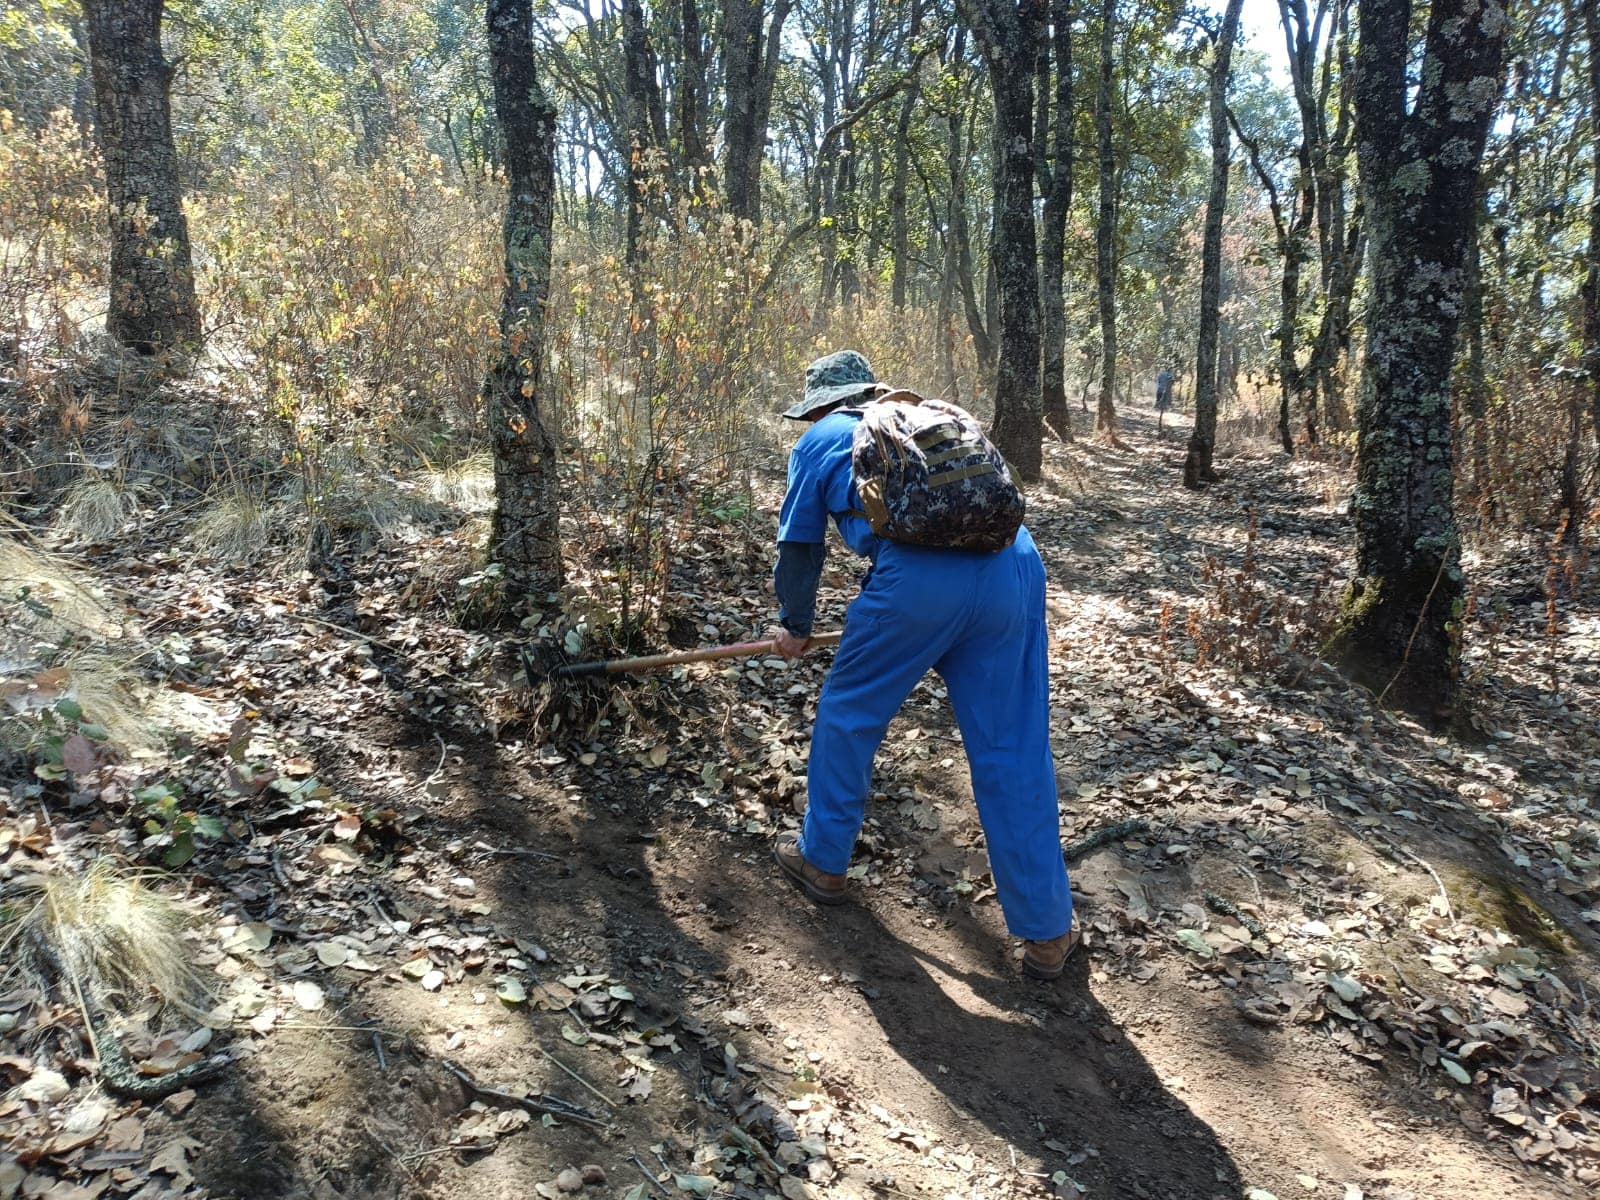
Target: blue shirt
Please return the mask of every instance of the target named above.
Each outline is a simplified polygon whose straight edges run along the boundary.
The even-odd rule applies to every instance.
[[[787,490],[779,516],[778,542],[824,543],[828,519],[832,517],[844,542],[859,555],[875,560],[882,543],[863,516],[854,515],[861,508],[854,482],[851,454],[853,435],[862,414],[852,411],[835,411],[810,426],[795,445],[789,457]]]

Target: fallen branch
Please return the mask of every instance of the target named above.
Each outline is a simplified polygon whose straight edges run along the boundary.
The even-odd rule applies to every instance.
[[[1444,906],[1446,918],[1453,923],[1455,919],[1446,888],[1440,877],[1431,865],[1404,846],[1396,845],[1397,851],[1410,860],[1424,868],[1433,879],[1439,890],[1439,894]]]
[[[586,1089],[603,1103],[614,1110],[618,1107],[616,1103],[607,1097],[593,1085],[571,1068],[567,1066],[535,1042],[533,1047],[545,1058]]]

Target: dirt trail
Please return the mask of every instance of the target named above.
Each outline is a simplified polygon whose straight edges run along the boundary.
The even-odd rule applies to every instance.
[[[1596,751],[1585,730],[1537,699],[1538,639],[1497,667],[1504,729],[1482,747],[1449,747],[1377,713],[1307,664],[1238,672],[1196,662],[1191,640],[1219,637],[1218,581],[1253,556],[1239,602],[1336,569],[1349,539],[1333,469],[1240,458],[1223,485],[1199,497],[1175,486],[1177,445],[1135,420],[1128,449],[1055,448],[1029,521],[1050,567],[1055,742],[1068,843],[1120,820],[1144,824],[1072,864],[1090,946],[1056,986],[1023,981],[994,903],[958,740],[935,678],[924,682],[889,732],[855,874],[855,904],[823,913],[783,885],[766,855],[771,832],[795,821],[796,782],[822,662],[753,664],[656,684],[666,717],[629,752],[496,736],[447,703],[426,703],[428,674],[379,647],[355,685],[319,669],[251,703],[353,810],[410,809],[404,839],[345,853],[323,826],[273,835],[266,821],[215,877],[226,908],[273,931],[266,953],[202,951],[222,972],[259,982],[283,1007],[230,1076],[182,1115],[155,1113],[152,1138],[191,1137],[196,1185],[219,1197],[559,1197],[561,1169],[597,1164],[607,1179],[584,1194],[734,1197],[976,1199],[1021,1194],[1185,1200],[1321,1197],[1438,1200],[1580,1196],[1593,1182],[1578,1058],[1597,957],[1583,914],[1595,901],[1532,854],[1542,790]],[[493,1086],[554,1094],[614,1123],[604,1135],[487,1106],[473,1114],[448,1063]],[[289,979],[320,979],[329,1008],[298,1017],[282,999]],[[375,969],[328,968],[321,944],[350,937]],[[759,617],[760,588],[745,598],[707,593],[706,610]],[[1464,1087],[1441,1064],[1470,1056],[1455,1028],[1481,1030]],[[495,999],[507,974],[527,984],[528,1003]],[[254,581],[231,580],[224,609],[241,612]],[[1536,718],[1566,737],[1529,737]],[[1563,703],[1581,714],[1581,677]],[[1571,1115],[1544,1119],[1558,1093]],[[1548,1010],[1559,1022],[1515,1032]]]

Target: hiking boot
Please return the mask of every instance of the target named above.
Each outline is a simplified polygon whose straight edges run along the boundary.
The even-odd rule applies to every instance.
[[[787,877],[798,886],[809,899],[821,906],[833,906],[846,902],[846,877],[842,874],[824,872],[805,860],[800,850],[798,835],[785,833],[779,837],[773,847],[774,860]]]
[[[1055,938],[1041,941],[1025,941],[1022,958],[1022,973],[1031,978],[1044,981],[1053,981],[1062,975],[1067,960],[1078,948],[1082,940],[1081,930],[1075,915],[1071,926],[1067,932]]]

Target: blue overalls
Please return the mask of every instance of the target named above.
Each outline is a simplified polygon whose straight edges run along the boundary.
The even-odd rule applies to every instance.
[[[819,701],[808,766],[808,804],[799,846],[807,862],[828,873],[845,873],[865,814],[873,760],[893,716],[930,667],[944,679],[961,730],[996,889],[1011,934],[1026,940],[1046,940],[1067,932],[1071,918],[1071,897],[1060,842],[1057,790],[1048,736],[1047,634],[1044,616],[1045,569],[1025,527],[1012,546],[995,554],[919,547],[878,539],[860,515],[851,466],[851,440],[859,414],[839,410],[810,425],[790,455],[788,487],[780,515],[779,542],[822,544],[830,515],[848,546],[873,562],[858,596],[849,606],[844,631]]]

